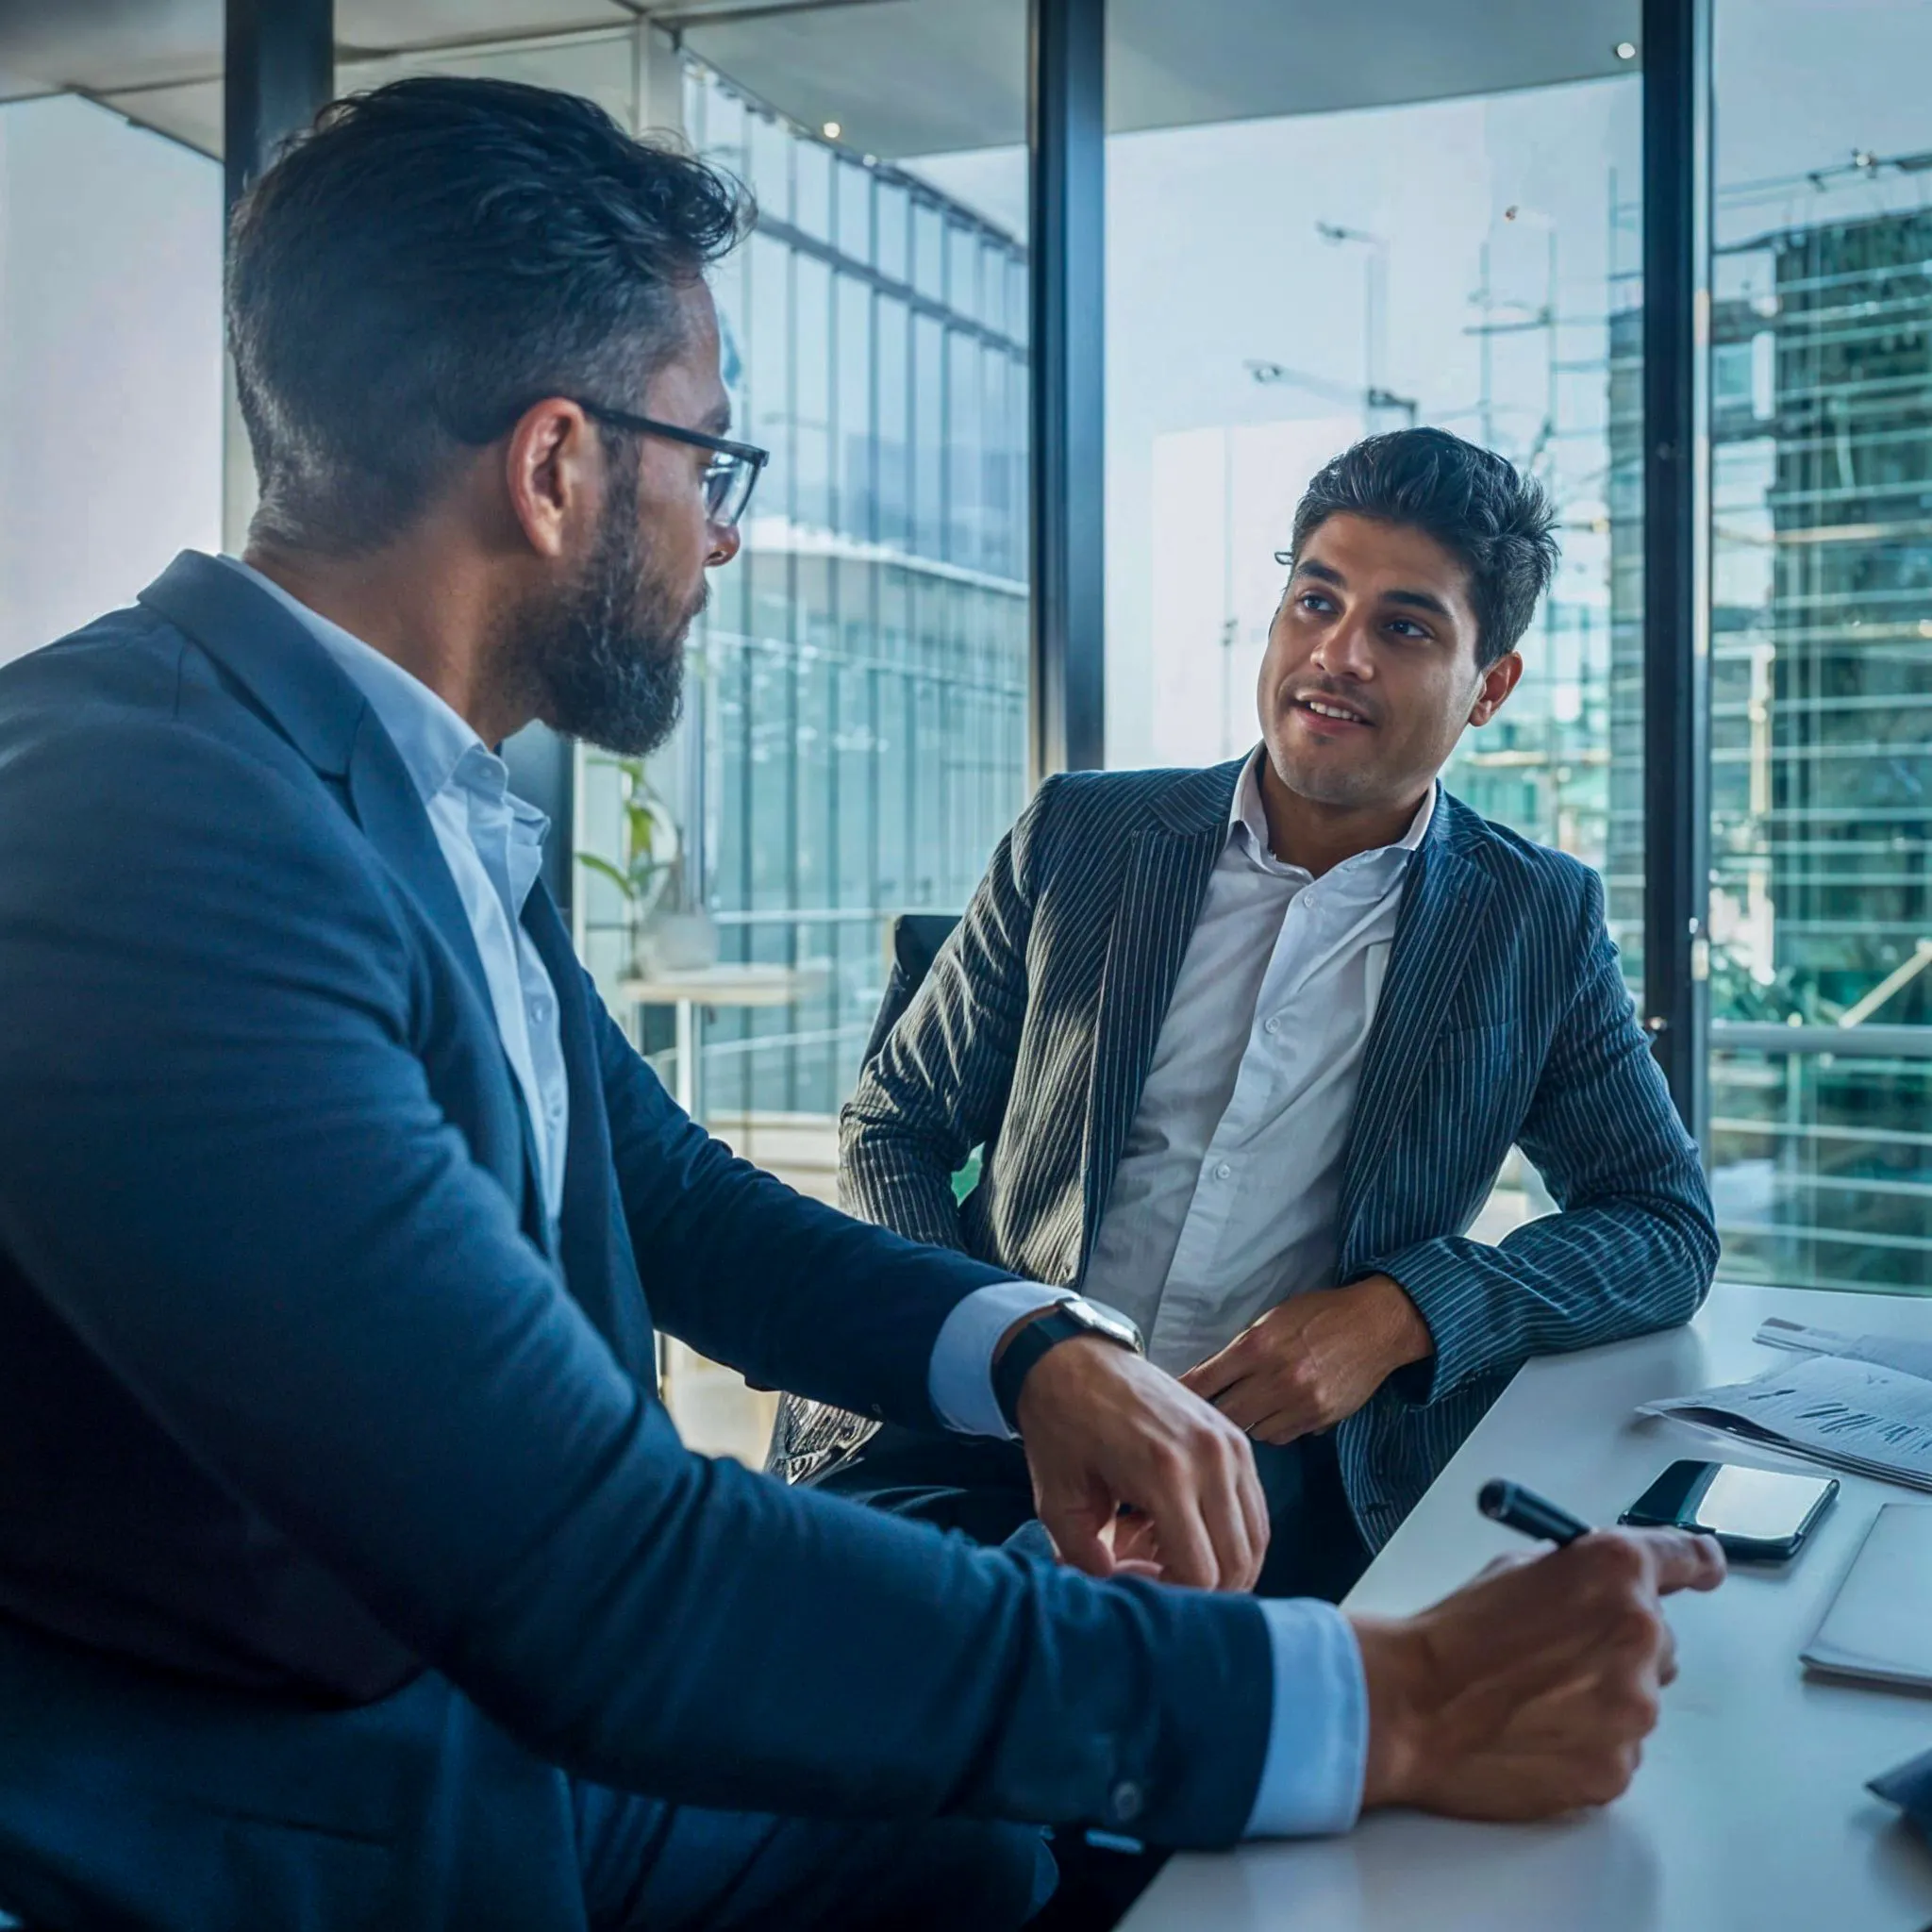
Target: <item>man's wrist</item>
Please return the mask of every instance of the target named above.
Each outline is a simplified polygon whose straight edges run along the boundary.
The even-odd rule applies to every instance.
[[[1362,1809],[1404,1803],[1414,1789],[1417,1768],[1425,1754],[1420,1736],[1426,1703],[1427,1646],[1416,1625],[1409,1620],[1354,1615],[1350,1618],[1359,1648],[1368,1700],[1368,1738],[1362,1793]]]
[[[1371,1332],[1377,1337],[1388,1374],[1430,1357],[1434,1353],[1434,1339],[1425,1320],[1410,1295],[1391,1276],[1379,1274],[1360,1278],[1345,1291],[1365,1312]]]

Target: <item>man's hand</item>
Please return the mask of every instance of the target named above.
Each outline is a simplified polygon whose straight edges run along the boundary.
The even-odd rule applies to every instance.
[[[1075,1337],[1052,1347],[1028,1372],[1018,1399],[1017,1419],[1032,1474],[1037,1512],[1064,1561],[1089,1574],[1152,1574],[1173,1583],[1241,1591],[1253,1588],[1268,1546],[1269,1520],[1248,1441],[1230,1423],[1133,1352],[1100,1338]],[[1117,1553],[1113,1534],[1123,1506],[1137,1511]]]
[[[1298,1294],[1268,1312],[1224,1348],[1180,1377],[1183,1385],[1212,1403],[1236,1425],[1258,1441],[1279,1445],[1331,1427],[1361,1407],[1391,1373],[1434,1353],[1428,1327],[1407,1294],[1388,1275],[1374,1275],[1342,1289]]]
[[[1724,1578],[1724,1558],[1714,1540],[1675,1531],[1596,1532],[1543,1557],[1505,1558],[1432,1608],[1407,1620],[1355,1618],[1369,1690],[1370,1737],[1363,1806],[1405,1805],[1475,1820],[1528,1820],[1608,1802],[1624,1790],[1639,1762],[1641,1742],[1657,1721],[1659,1690],[1675,1676],[1674,1646],[1658,1600],[1679,1589],[1710,1590]]]

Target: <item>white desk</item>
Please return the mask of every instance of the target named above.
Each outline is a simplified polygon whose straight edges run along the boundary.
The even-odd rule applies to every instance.
[[[1932,1853],[1862,1788],[1865,1778],[1932,1745],[1932,1699],[1807,1680],[1796,1661],[1881,1500],[1932,1502],[1905,1489],[1843,1475],[1841,1496],[1788,1574],[1736,1572],[1714,1595],[1672,1600],[1681,1667],[1631,1790],[1606,1811],[1539,1826],[1476,1825],[1398,1812],[1373,1814],[1348,1838],[1175,1857],[1124,1922],[1128,1932],[1918,1932],[1932,1921]],[[1610,1523],[1671,1459],[1691,1454],[1774,1467],[1808,1467],[1738,1444],[1720,1448],[1679,1424],[1632,1415],[1638,1402],[1753,1374],[1776,1358],[1750,1338],[1768,1313],[1851,1331],[1932,1335],[1932,1301],[1719,1285],[1691,1328],[1528,1365],[1489,1414],[1347,1599],[1349,1608],[1407,1613],[1443,1594],[1495,1554],[1523,1544],[1476,1514],[1474,1499],[1483,1479],[1512,1476],[1596,1522]]]
[[[829,977],[824,967],[723,962],[705,967],[664,971],[644,978],[628,977],[618,984],[619,997],[635,1005],[675,1007],[675,1097],[685,1113],[697,1118],[701,1098],[697,1077],[701,1046],[700,1011],[709,1008],[779,1008],[822,992]]]

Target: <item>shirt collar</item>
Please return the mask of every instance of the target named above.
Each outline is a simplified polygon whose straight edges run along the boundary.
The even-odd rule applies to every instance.
[[[272,579],[238,558],[224,555],[219,560],[274,597],[301,624],[360,691],[392,741],[425,804],[447,787],[464,762],[490,790],[506,796],[507,769],[474,730],[437,692],[391,659],[297,599]],[[542,814],[512,798],[508,800],[518,819]]]
[[[1229,837],[1259,869],[1299,874],[1304,871],[1273,857],[1259,782],[1259,761],[1266,754],[1262,745],[1244,763],[1232,798],[1229,819]],[[1382,861],[1396,854],[1399,864],[1421,846],[1432,820],[1440,789],[1438,782],[1432,781],[1404,837],[1394,844],[1357,855],[1342,864],[1351,868],[1371,860]]]

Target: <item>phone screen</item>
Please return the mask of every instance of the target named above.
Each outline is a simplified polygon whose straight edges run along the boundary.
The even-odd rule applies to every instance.
[[[1721,1464],[1695,1510],[1694,1527],[1721,1535],[1764,1541],[1781,1540],[1794,1535],[1829,1487],[1830,1480]]]

